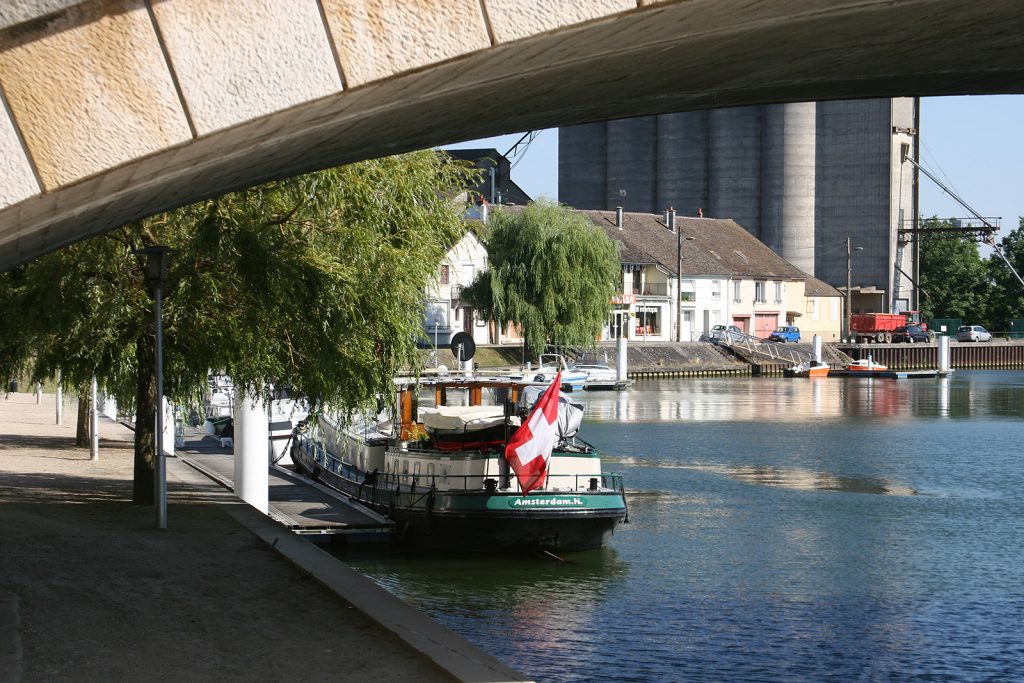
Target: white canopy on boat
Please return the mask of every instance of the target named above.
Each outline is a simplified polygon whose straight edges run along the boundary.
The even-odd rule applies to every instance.
[[[482,430],[504,424],[504,406],[441,406],[434,408],[420,408],[419,417],[426,429],[430,431],[462,432]],[[520,422],[519,417],[513,416],[509,419],[510,426],[514,428],[519,426]]]

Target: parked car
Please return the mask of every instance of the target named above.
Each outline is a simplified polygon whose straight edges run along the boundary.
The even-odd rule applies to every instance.
[[[932,341],[932,335],[920,325],[904,325],[896,328],[892,334],[892,343],[906,342],[908,343],[921,342],[927,342]]]
[[[768,340],[776,342],[790,342],[799,343],[801,339],[799,330],[797,327],[788,325],[779,327],[769,335]]]
[[[988,342],[992,340],[992,334],[983,327],[978,325],[966,325],[958,328],[956,337],[957,341],[964,342]]]
[[[745,335],[736,325],[726,325],[720,324],[714,326],[708,335],[711,342],[727,341],[731,343],[735,342],[742,341]]]

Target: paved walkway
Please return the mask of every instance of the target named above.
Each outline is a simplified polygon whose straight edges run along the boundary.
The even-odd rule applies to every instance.
[[[133,454],[130,429],[103,418],[99,461],[90,461],[88,448],[74,448],[75,408],[68,402],[62,427],[55,426],[55,396],[44,394],[40,405],[31,393],[0,394],[0,681],[382,681],[524,680],[521,676],[397,599],[304,539],[298,538],[173,457],[168,460],[168,530],[156,530],[154,507],[131,505]]]

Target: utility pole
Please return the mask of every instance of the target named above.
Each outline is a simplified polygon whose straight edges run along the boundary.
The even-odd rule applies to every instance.
[[[676,222],[675,209],[670,206],[667,211],[669,227],[676,233],[677,239],[677,289],[676,312],[676,342],[682,342],[681,314],[682,302],[682,244],[684,239],[688,241],[694,240],[693,236],[682,237],[680,229]]]
[[[846,237],[847,263],[846,305],[845,327],[844,338],[849,339],[851,332],[851,326],[852,310],[851,305],[852,255],[852,251],[859,251],[864,248],[860,246],[852,247],[851,236]]]

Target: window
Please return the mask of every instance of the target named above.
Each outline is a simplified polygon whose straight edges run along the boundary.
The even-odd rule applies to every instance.
[[[695,291],[695,280],[680,280],[680,300],[686,302],[692,302],[696,300]]]
[[[711,293],[712,299],[717,300],[721,298],[721,282],[718,280],[711,280]]]
[[[440,271],[440,284],[445,285],[449,284],[450,280],[449,269],[449,265],[442,265]]]
[[[660,308],[655,306],[645,307],[641,306],[636,308],[635,312],[636,328],[635,332],[637,337],[642,337],[661,334],[661,312]]]
[[[766,281],[755,281],[755,303],[765,303],[767,299],[766,298]]]
[[[783,283],[779,281],[774,281],[774,303],[782,303]]]
[[[734,281],[733,286],[734,291],[733,298],[734,303],[741,303],[741,281]]]

